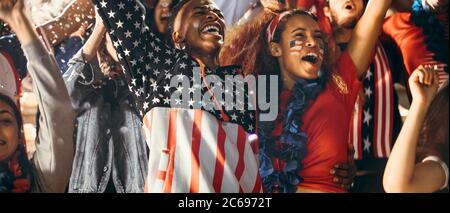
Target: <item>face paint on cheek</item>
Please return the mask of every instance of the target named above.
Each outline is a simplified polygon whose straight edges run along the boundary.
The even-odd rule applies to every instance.
[[[320,50],[319,48],[320,57],[322,57],[323,58],[325,50],[325,45],[321,43],[319,46]]]
[[[198,29],[199,27],[199,23],[194,23],[193,26],[194,28]]]
[[[303,42],[301,41],[291,40],[290,42],[290,46],[289,53],[292,55],[298,55],[303,49]]]

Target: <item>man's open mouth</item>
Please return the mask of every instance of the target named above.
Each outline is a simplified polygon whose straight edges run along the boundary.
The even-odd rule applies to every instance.
[[[170,18],[171,14],[169,13],[162,13],[161,16],[161,20],[168,20]]]
[[[222,28],[219,24],[215,23],[209,23],[202,27],[201,31],[203,34],[207,34],[211,35],[218,36],[222,37],[221,30]]]
[[[317,54],[315,53],[309,53],[305,56],[301,58],[303,59],[301,60],[309,62],[313,64],[317,64],[319,58]]]
[[[355,6],[352,2],[347,2],[344,6],[345,9],[348,10],[352,10],[356,7]]]

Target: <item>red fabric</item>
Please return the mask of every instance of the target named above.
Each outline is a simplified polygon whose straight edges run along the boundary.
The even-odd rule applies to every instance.
[[[158,1],[154,0],[147,0],[145,1],[147,5],[149,8],[153,8],[156,7],[156,2]]]
[[[327,87],[315,101],[307,110],[303,117],[304,124],[301,129],[306,132],[309,138],[307,146],[308,153],[303,162],[304,169],[300,172],[300,176],[305,180],[298,186],[314,190],[328,192],[346,192],[341,187],[335,184],[333,180],[334,176],[330,174],[330,171],[336,163],[347,163],[348,134],[350,121],[354,106],[361,84],[358,80],[356,74],[355,66],[348,53],[344,52],[340,57],[334,69],[334,73],[347,85],[347,93],[343,94],[341,90],[331,76]],[[292,91],[286,90],[281,93],[280,113],[285,112]],[[282,120],[277,120],[276,129],[271,133],[276,136],[280,136],[282,131]],[[275,160],[275,169],[280,168],[283,163]]]
[[[18,151],[8,163],[10,171],[14,174],[14,182],[12,192],[15,193],[24,193],[29,192],[30,188],[30,182],[27,176],[24,176],[22,169],[19,163],[20,151]]]
[[[297,0],[297,5],[298,7],[307,8],[311,8],[314,4],[314,0]]]
[[[274,34],[278,26],[278,25],[283,18],[287,15],[291,13],[291,11],[285,11],[281,13],[274,17],[272,21],[271,21],[267,30],[267,36],[268,40],[267,42],[269,43],[273,41]]]
[[[409,13],[397,13],[392,16],[386,19],[383,28],[383,32],[389,36],[393,39],[400,49],[403,57],[405,68],[410,75],[419,65],[424,64],[437,64],[437,62],[433,60],[434,53],[430,52],[427,48],[427,44],[425,42],[425,37],[422,29],[413,24],[410,20],[411,14]],[[446,35],[442,35],[448,39],[448,15],[437,17],[445,24],[446,28]],[[446,17],[445,21],[443,17]]]
[[[318,18],[318,22],[324,33],[331,34],[332,32],[332,28],[331,24],[329,20],[325,15],[323,10],[325,1],[323,0],[297,0],[297,7],[303,8],[304,9],[309,10],[313,9],[313,11],[317,17]]]
[[[370,113],[373,118],[369,120],[369,123],[373,122],[373,135],[369,133],[368,129],[364,129],[368,126],[364,122],[363,112],[367,110],[361,101],[355,108],[354,114],[352,119],[350,131],[350,143],[353,143],[355,150],[355,159],[362,160],[363,158],[363,149],[364,145],[363,140],[370,135],[373,147],[373,154],[375,158],[386,158],[389,156],[392,149],[392,140],[394,116],[394,93],[392,73],[390,65],[385,51],[381,43],[378,43],[374,50],[371,63],[374,66],[369,66],[365,76],[366,86],[373,83],[374,87],[373,94],[369,97],[365,96],[372,104],[373,108]]]

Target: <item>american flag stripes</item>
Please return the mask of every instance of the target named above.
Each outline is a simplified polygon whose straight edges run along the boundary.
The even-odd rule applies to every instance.
[[[260,192],[262,187],[259,181],[258,167],[256,159],[256,150],[252,149],[248,136],[256,132],[255,110],[231,110],[225,109],[225,103],[216,97],[209,103],[202,104],[216,104],[220,110],[208,109],[203,106],[195,109],[191,104],[184,106],[172,102],[171,95],[177,92],[189,92],[192,101],[193,96],[190,92],[197,88],[170,87],[172,77],[189,78],[192,86],[195,82],[194,74],[201,71],[203,83],[205,75],[214,74],[222,78],[226,75],[238,75],[239,71],[237,66],[223,67],[213,70],[209,69],[200,62],[194,59],[185,52],[169,47],[145,25],[145,9],[139,1],[133,0],[95,0],[95,4],[110,34],[124,69],[130,90],[135,94],[139,109],[143,118],[145,136],[150,149],[149,168],[146,187],[146,192]],[[250,104],[246,89],[236,87],[236,91],[227,91],[234,96],[240,93],[246,94],[246,108]],[[200,89],[202,94],[211,93],[211,88],[207,85],[203,84]]]
[[[149,174],[147,178],[147,192],[188,192],[192,193],[203,192],[261,192],[261,184],[257,170],[245,168],[257,168],[255,156],[256,150],[252,149],[252,142],[248,140],[249,136],[238,124],[227,124],[223,121],[219,121],[210,113],[200,110],[194,110],[167,108],[153,108],[144,118],[145,134],[150,150],[159,150],[159,153],[153,151],[150,157]]]
[[[293,52],[298,52],[302,50],[303,48],[303,42],[301,41],[292,40],[291,42],[290,40],[290,50],[288,51]]]
[[[380,43],[376,47],[375,57],[365,76],[363,88],[366,101],[363,106],[358,99],[354,112],[353,119],[351,123],[350,142],[355,146],[355,159],[360,160],[364,159],[364,156],[372,155],[371,158],[387,158],[391,152],[392,146],[392,142],[394,115],[394,94],[393,81],[389,63],[384,49]]]

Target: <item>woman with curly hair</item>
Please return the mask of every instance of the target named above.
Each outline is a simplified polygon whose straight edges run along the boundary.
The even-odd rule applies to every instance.
[[[329,171],[336,163],[346,163],[349,159],[347,153],[349,123],[359,89],[361,84],[360,80],[369,63],[370,55],[365,53],[374,49],[383,21],[384,16],[392,1],[370,1],[367,10],[358,23],[348,48],[333,64],[326,52],[334,52],[327,49],[324,36],[315,17],[307,12],[298,10],[288,11],[275,15],[268,12],[261,14],[258,18],[239,27],[228,38],[221,56],[223,64],[241,64],[247,74],[254,73],[262,75],[276,75],[280,77],[279,115],[275,121],[259,121],[258,131],[260,150],[260,172],[266,192],[346,192],[344,188],[335,182],[335,170]]]

